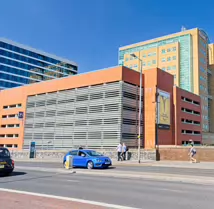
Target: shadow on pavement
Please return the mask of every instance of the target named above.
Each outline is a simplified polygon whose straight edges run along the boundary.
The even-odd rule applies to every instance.
[[[15,176],[26,175],[28,173],[24,172],[21,172],[15,171],[8,176]]]

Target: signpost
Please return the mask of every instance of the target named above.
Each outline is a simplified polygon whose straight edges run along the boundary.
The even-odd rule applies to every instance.
[[[19,112],[18,115],[18,119],[23,119],[24,117],[24,112]]]
[[[35,158],[36,156],[36,143],[34,142],[30,142],[30,153],[29,158]]]

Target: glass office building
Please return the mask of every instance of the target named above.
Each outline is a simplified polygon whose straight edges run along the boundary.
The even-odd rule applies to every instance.
[[[0,38],[0,89],[4,89],[9,88],[16,87],[37,82],[58,78],[64,77],[77,74],[78,67],[76,63],[35,49],[19,44],[9,40]]]

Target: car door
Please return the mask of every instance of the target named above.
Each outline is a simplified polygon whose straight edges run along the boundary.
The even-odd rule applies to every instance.
[[[77,156],[75,157],[76,161],[78,167],[85,167],[86,166],[87,156],[85,152],[83,151],[79,151]]]

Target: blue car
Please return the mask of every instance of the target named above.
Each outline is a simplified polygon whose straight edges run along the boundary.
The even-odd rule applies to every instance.
[[[65,166],[66,158],[69,154],[70,155],[73,157],[73,167],[79,167],[91,169],[96,168],[107,168],[112,165],[112,162],[110,158],[102,155],[102,154],[97,152],[93,150],[83,149],[75,150],[69,151],[64,157],[63,162],[64,168]]]

